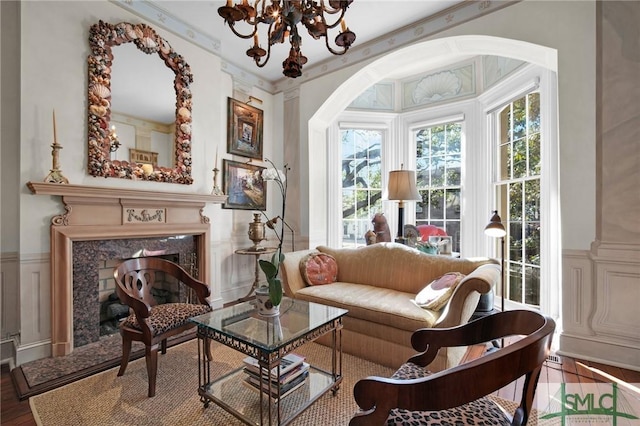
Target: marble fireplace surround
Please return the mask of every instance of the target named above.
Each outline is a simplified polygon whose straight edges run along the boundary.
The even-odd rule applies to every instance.
[[[73,242],[103,240],[162,237],[181,235],[194,235],[196,249],[198,278],[206,282],[209,276],[209,261],[210,219],[202,213],[207,203],[223,203],[227,197],[204,194],[176,193],[77,185],[28,182],[27,186],[33,194],[61,196],[65,212],[52,218],[50,231],[51,305],[51,356],[64,356],[73,352]]]

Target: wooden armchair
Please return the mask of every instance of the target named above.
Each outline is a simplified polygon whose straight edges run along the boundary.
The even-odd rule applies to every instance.
[[[527,423],[542,365],[548,356],[556,323],[552,319],[533,311],[518,310],[497,313],[457,327],[441,329],[419,329],[412,335],[412,346],[420,353],[412,357],[390,378],[368,377],[357,382],[354,388],[354,398],[361,410],[350,420],[350,426],[396,424],[441,424],[443,418],[450,424],[471,424],[469,419],[486,420],[490,417],[499,419],[497,424],[523,425]],[[432,374],[424,369],[434,358],[441,347],[474,345],[515,335],[523,335],[521,339],[472,361]],[[487,396],[516,380],[524,375],[521,403],[510,420]]]
[[[145,343],[145,354],[148,377],[148,397],[155,396],[158,348],[160,344],[162,355],[166,353],[168,337],[181,333],[196,325],[189,322],[190,318],[212,310],[206,299],[210,294],[210,289],[206,284],[193,278],[180,266],[170,261],[153,257],[145,257],[126,260],[117,265],[114,271],[114,277],[117,284],[116,291],[121,303],[128,305],[132,312],[120,325],[123,353],[118,376],[122,376],[128,364],[133,340]],[[151,292],[158,271],[173,277],[195,291],[200,304],[180,303],[157,304]]]

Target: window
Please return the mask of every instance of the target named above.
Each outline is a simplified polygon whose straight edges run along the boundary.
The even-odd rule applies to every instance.
[[[540,103],[540,95],[536,92],[526,95],[510,103],[497,113],[497,136],[498,174],[495,187],[501,217],[507,231],[505,257],[506,299],[533,306],[540,306],[541,274],[541,215],[540,200],[541,184]]]
[[[364,234],[371,228],[371,219],[375,213],[382,212],[382,176],[381,153],[383,134],[382,130],[355,128],[341,129],[340,135],[341,139],[342,221],[343,236],[342,234],[342,247],[356,247],[366,245]]]
[[[461,123],[447,123],[419,129],[415,133],[416,155],[416,184],[423,201],[416,204],[416,225],[429,224],[445,229],[448,235],[452,236],[453,251],[460,252],[461,188],[461,151],[462,129]]]

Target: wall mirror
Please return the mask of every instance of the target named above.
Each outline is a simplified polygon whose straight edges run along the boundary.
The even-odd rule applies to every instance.
[[[89,175],[185,184],[191,184],[191,119],[192,97],[190,86],[193,80],[190,68],[182,56],[175,52],[168,43],[150,27],[144,24],[119,23],[114,25],[100,21],[91,27],[89,41],[91,52],[88,58],[88,169]],[[141,87],[145,92],[138,92]]]

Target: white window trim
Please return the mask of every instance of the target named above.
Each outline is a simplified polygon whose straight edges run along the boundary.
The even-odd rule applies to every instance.
[[[340,163],[333,160],[340,157],[340,128],[354,126],[375,129],[387,129],[383,142],[382,151],[383,192],[386,185],[389,170],[399,169],[401,163],[408,169],[415,169],[415,143],[411,135],[416,127],[443,122],[449,118],[463,116],[463,131],[462,152],[463,166],[461,183],[463,188],[461,235],[461,251],[463,257],[491,256],[499,259],[499,253],[495,253],[495,242],[484,236],[484,229],[495,206],[495,194],[493,188],[493,175],[496,165],[495,147],[491,143],[492,123],[487,117],[492,111],[538,86],[541,94],[541,114],[547,122],[541,124],[541,154],[544,173],[541,177],[541,196],[543,256],[541,262],[541,311],[557,319],[560,313],[561,253],[561,232],[559,186],[559,158],[557,88],[557,76],[555,72],[535,65],[529,65],[511,75],[495,87],[474,99],[401,114],[352,111],[344,112],[329,129],[327,173],[328,194],[341,194],[341,176]],[[328,197],[328,223],[327,241],[330,246],[340,247],[342,234],[340,227],[341,209],[340,196]],[[397,222],[397,203],[383,200],[383,210],[391,225]],[[415,223],[415,203],[407,203],[405,223]],[[471,168],[466,166],[471,161],[492,166]],[[506,302],[509,309],[522,306]],[[399,144],[397,149],[390,149],[394,144]]]
[[[548,122],[541,122],[541,164],[543,172],[540,179],[541,189],[540,207],[541,211],[541,279],[540,310],[556,319],[560,316],[561,296],[561,228],[559,186],[559,145],[558,138],[557,77],[555,72],[533,65],[529,65],[503,81],[497,86],[478,97],[484,116],[484,150],[491,155],[491,165],[488,169],[488,182],[485,194],[490,206],[486,213],[488,222],[490,211],[495,208],[496,198],[492,180],[496,174],[497,164],[497,147],[492,142],[492,135],[496,125],[494,112],[508,103],[535,89],[539,89],[541,102],[540,109],[541,117]],[[487,239],[485,246],[485,253],[491,253],[495,247],[494,242]],[[523,306],[505,299],[505,309],[515,309]],[[493,253],[497,257],[500,253]]]
[[[481,161],[488,161],[488,157],[483,159],[478,157],[484,155],[481,146],[482,139],[473,137],[480,134],[480,125],[478,103],[474,100],[468,100],[445,105],[435,108],[403,114],[400,118],[400,126],[406,141],[405,162],[408,169],[416,169],[416,161],[415,154],[416,150],[415,133],[420,128],[456,121],[462,123],[461,159],[463,166],[461,171],[462,205],[461,216],[465,218],[461,223],[461,257],[473,257],[480,256],[483,252],[478,249],[478,236],[482,231],[478,231],[479,223],[472,219],[478,216],[476,202],[477,186],[481,184],[475,171],[469,172],[469,168],[465,166],[469,158],[477,158]],[[415,223],[416,211],[416,206],[414,202],[408,204],[405,208],[407,219],[406,223]],[[482,230],[486,224],[486,223],[482,223]]]
[[[327,238],[329,247],[342,247],[342,230],[341,226],[342,214],[341,193],[342,195],[341,168],[339,162],[334,160],[342,158],[340,133],[342,129],[359,128],[383,131],[381,151],[382,165],[383,205],[383,213],[391,219],[393,202],[386,200],[387,175],[394,158],[393,150],[389,148],[390,141],[398,140],[396,133],[397,129],[397,114],[389,113],[378,113],[350,111],[340,115],[338,119],[328,130],[328,138],[329,142],[327,152],[328,157],[327,168],[327,178],[328,194],[338,194],[334,196],[327,196],[328,222],[328,234]]]

